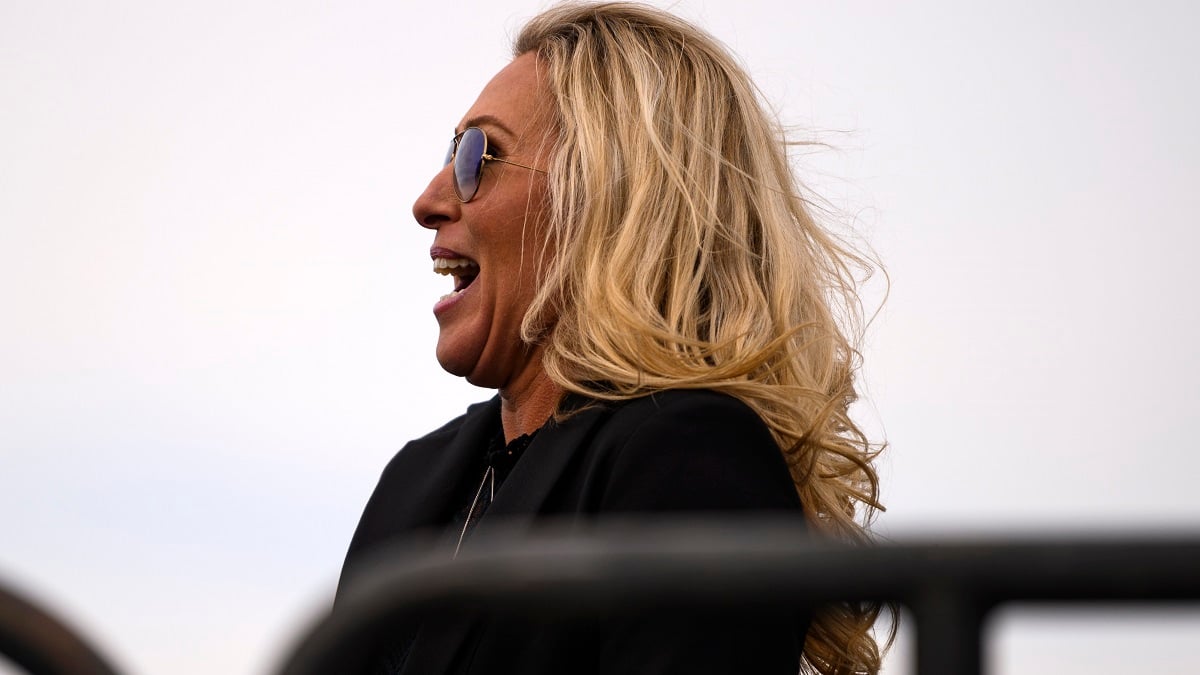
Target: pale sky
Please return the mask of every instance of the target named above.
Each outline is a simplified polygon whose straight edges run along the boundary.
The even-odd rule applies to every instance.
[[[441,162],[451,130],[486,81],[507,62],[509,37],[546,3],[520,0],[451,3],[355,2],[7,2],[0,4],[0,530],[0,576],[62,610],[132,675],[265,675],[308,619],[328,601],[356,520],[384,464],[398,448],[490,395],[444,374],[434,361],[432,303],[449,287],[427,262],[431,234],[414,223],[409,207]],[[891,279],[890,296],[868,335],[861,416],[890,446],[883,462],[884,533],[1199,529],[1199,454],[1192,422],[1200,416],[1200,310],[1193,296],[1200,283],[1200,131],[1200,10],[1191,2],[730,2],[683,0],[670,7],[711,30],[735,51],[788,123],[833,147],[801,157],[799,172],[877,252]],[[996,673],[1199,672],[1200,611],[1118,614],[1089,609],[1043,613],[1017,609],[998,616],[989,654]],[[904,641],[887,673],[909,673]]]

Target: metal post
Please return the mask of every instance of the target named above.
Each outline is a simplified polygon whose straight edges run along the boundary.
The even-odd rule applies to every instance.
[[[911,603],[917,626],[917,675],[982,675],[981,633],[983,613],[978,603],[969,591],[943,583],[925,586]]]

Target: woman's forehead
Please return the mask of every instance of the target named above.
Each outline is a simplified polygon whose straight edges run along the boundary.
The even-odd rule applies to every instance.
[[[549,119],[552,103],[547,86],[535,54],[529,53],[517,57],[502,69],[489,81],[456,129],[457,133],[470,126],[480,126],[490,133],[496,131],[513,136],[522,136],[532,131],[529,125],[537,123],[545,125]]]

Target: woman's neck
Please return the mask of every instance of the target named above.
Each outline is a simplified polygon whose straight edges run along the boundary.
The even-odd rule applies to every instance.
[[[556,410],[564,393],[561,387],[553,382],[540,367],[540,362],[538,367],[525,372],[513,382],[500,389],[501,403],[501,420],[506,443],[525,434],[529,434],[543,426]]]

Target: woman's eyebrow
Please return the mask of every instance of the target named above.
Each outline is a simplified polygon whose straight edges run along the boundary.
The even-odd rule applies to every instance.
[[[495,116],[490,114],[481,114],[470,118],[464,121],[461,129],[456,130],[456,133],[460,133],[468,127],[477,127],[483,124],[497,128],[511,137],[515,137],[517,135],[499,119]]]

